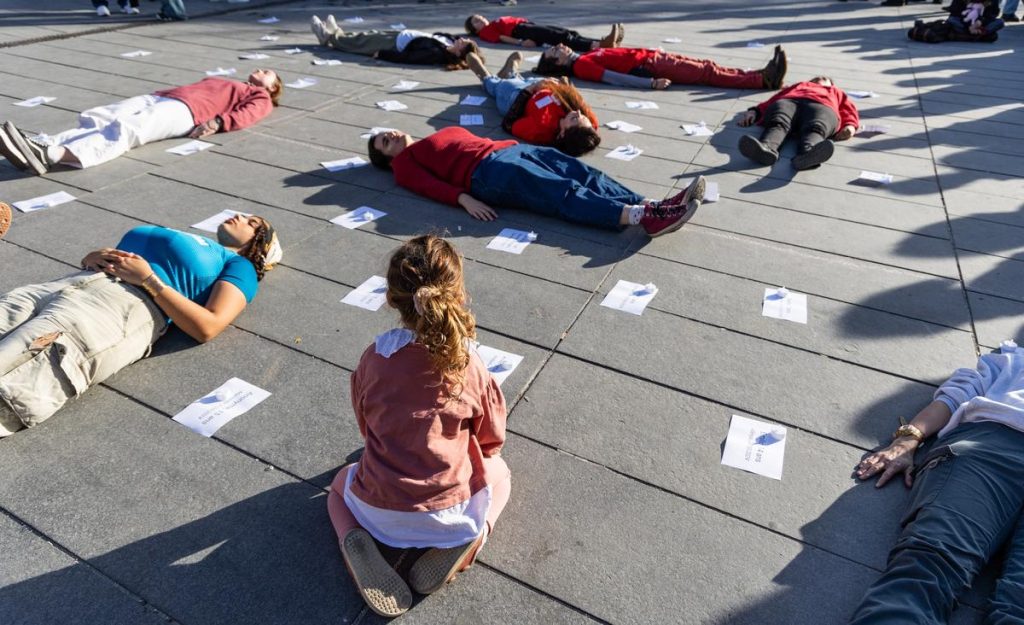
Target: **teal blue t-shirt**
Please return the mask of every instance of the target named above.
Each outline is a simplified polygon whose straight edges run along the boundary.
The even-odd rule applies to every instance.
[[[165,283],[195,303],[205,306],[216,282],[222,280],[234,285],[243,293],[247,302],[251,302],[259,288],[256,273],[250,261],[208,238],[159,226],[139,226],[128,231],[117,245],[117,249],[138,254],[148,261],[154,273]]]

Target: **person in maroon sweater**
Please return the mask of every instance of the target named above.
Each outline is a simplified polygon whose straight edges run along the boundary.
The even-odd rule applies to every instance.
[[[595,226],[615,229],[640,224],[651,238],[677,230],[692,216],[703,199],[706,181],[700,175],[684,190],[672,197],[661,201],[646,199],[590,166],[553,148],[521,144],[513,140],[498,141],[474,135],[462,127],[448,127],[420,140],[397,130],[382,132],[368,139],[370,161],[379,168],[392,170],[397,183],[414,192],[443,203],[464,208],[474,218],[490,221],[498,217],[492,205],[505,206]]]
[[[798,170],[814,169],[829,159],[834,151],[834,140],[846,140],[854,136],[859,126],[859,115],[855,103],[826,76],[818,76],[808,81],[796,83],[780,91],[769,99],[747,110],[738,123],[745,127],[757,123],[765,127],[759,139],[747,134],[740,138],[739,147],[742,154],[760,164],[770,166],[778,160],[780,146],[790,133],[798,137],[798,153],[792,160],[793,167]]]
[[[775,47],[772,59],[761,70],[745,70],[723,67],[710,60],[698,59],[654,49],[638,48],[604,48],[580,54],[563,45],[559,44],[544,51],[535,71],[539,74],[572,76],[584,80],[637,88],[665,89],[672,84],[708,85],[716,87],[750,89],[777,89],[782,86],[787,67],[786,54],[779,45]]]
[[[275,71],[258,69],[249,76],[246,82],[209,77],[193,84],[159,91],[152,94],[134,97],[111,105],[90,109],[80,114],[78,127],[49,137],[30,138],[8,121],[0,130],[0,150],[10,162],[21,169],[30,169],[40,175],[59,164],[80,168],[92,167],[116,158],[133,148],[164,139],[187,136],[198,139],[219,132],[227,132],[251,126],[268,115],[278,103],[283,91],[282,81]]]
[[[523,17],[503,16],[492,21],[478,14],[473,14],[466,19],[465,28],[467,33],[478,36],[481,40],[492,43],[504,43],[526,47],[549,46],[563,44],[578,52],[585,52],[601,48],[610,48],[618,45],[624,37],[624,26],[620,23],[613,24],[608,35],[599,40],[582,36],[576,31],[553,25],[538,25]]]

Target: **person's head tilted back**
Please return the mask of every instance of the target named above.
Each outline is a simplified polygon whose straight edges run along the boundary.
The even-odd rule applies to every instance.
[[[455,398],[459,396],[470,357],[468,341],[475,338],[475,320],[468,308],[468,296],[464,286],[462,257],[448,241],[435,235],[424,235],[409,240],[393,253],[390,260],[387,277],[387,302],[400,313],[403,325],[415,332],[417,341],[429,351],[433,365],[442,376],[449,397]]]
[[[236,250],[238,254],[251,262],[256,272],[257,280],[262,280],[266,272],[271,270],[282,258],[283,250],[274,227],[264,218],[253,215],[248,216],[239,214],[219,225],[217,232],[218,243]]]

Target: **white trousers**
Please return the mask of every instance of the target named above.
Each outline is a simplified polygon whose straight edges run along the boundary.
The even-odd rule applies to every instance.
[[[46,143],[62,146],[68,150],[79,160],[82,168],[92,167],[116,158],[131,149],[155,141],[187,135],[194,127],[193,117],[188,107],[179,100],[153,95],[138,96],[109,105],[98,107],[82,112],[79,117],[79,127],[48,137]]]

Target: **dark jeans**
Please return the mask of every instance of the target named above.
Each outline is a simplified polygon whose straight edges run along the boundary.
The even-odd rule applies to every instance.
[[[780,99],[770,105],[765,112],[761,140],[765,144],[777,151],[790,132],[795,132],[799,140],[799,152],[804,153],[812,147],[835,134],[838,129],[838,120],[836,114],[828,107],[817,102],[805,99]]]
[[[958,16],[952,15],[947,18],[947,22],[957,33],[964,34],[969,33],[969,26]],[[1005,22],[1001,19],[995,19],[983,25],[985,26],[985,34],[993,33],[1000,30],[1005,26]]]
[[[521,209],[585,224],[615,229],[620,228],[620,218],[624,206],[642,204],[643,198],[598,170],[553,148],[519,144],[492,153],[479,163],[471,178],[470,193],[473,197],[493,206]]]
[[[597,40],[582,36],[578,32],[557,26],[539,25],[528,22],[515,25],[512,31],[512,36],[521,39],[529,39],[540,45],[547,45],[552,46],[562,43],[577,52],[583,52],[590,51]]]
[[[139,7],[139,0],[119,0],[118,4],[123,7],[125,6],[129,6],[137,8]],[[109,0],[92,0],[93,8],[97,8],[100,6],[109,6]]]
[[[984,624],[1006,625],[1024,623],[1024,433],[994,422],[972,422],[959,426],[943,438],[919,462],[908,509],[901,523],[903,529],[881,577],[870,587],[852,619],[850,625],[946,624],[958,597],[967,590],[980,569],[1003,545],[1007,545],[1004,569],[998,581]]]

